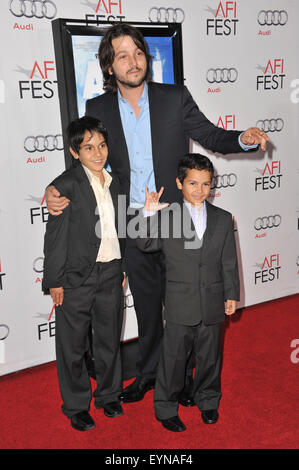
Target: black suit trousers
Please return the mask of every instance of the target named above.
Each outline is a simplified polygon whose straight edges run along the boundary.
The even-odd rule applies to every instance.
[[[123,317],[123,306],[122,273],[120,259],[105,263],[96,263],[90,275],[83,285],[77,288],[65,288],[63,304],[56,308],[56,350],[57,370],[60,389],[63,402],[62,411],[69,417],[83,410],[89,411],[92,394],[91,385],[84,358],[88,342],[88,336],[91,325],[93,333],[93,349],[97,386],[94,395],[96,408],[100,408],[106,403],[117,401],[122,389],[122,375],[120,351],[120,339]]]
[[[196,362],[192,394],[196,405],[201,410],[217,409],[221,396],[220,370],[221,362],[221,323],[206,326],[202,322],[194,326],[190,326],[178,324],[167,321],[165,326],[163,344],[156,381],[154,396],[154,408],[157,419],[161,420],[168,419],[177,415],[178,409],[178,397],[184,386],[187,364],[192,352],[195,354]]]

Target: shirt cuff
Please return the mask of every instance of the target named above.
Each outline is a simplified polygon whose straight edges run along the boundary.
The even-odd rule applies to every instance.
[[[258,147],[258,145],[257,144],[251,145],[246,145],[242,143],[241,138],[241,136],[245,133],[243,132],[239,135],[238,140],[239,144],[243,150],[247,151],[248,150],[253,149]]]

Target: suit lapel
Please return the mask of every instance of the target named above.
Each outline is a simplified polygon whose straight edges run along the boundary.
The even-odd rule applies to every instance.
[[[110,124],[106,126],[109,128],[108,144],[111,149],[114,148],[114,153],[119,156],[120,160],[125,168],[125,174],[130,175],[130,166],[128,150],[122,125],[119,107],[117,94],[109,94],[109,106],[106,107],[105,112],[105,122]],[[109,162],[109,155],[108,160]]]
[[[216,231],[217,220],[216,209],[213,207],[214,206],[207,201],[206,200],[207,218],[207,225],[203,238],[203,249],[206,249],[207,246],[211,241]]]
[[[89,215],[94,224],[95,225],[99,219],[99,216],[97,208],[97,203],[94,192],[86,174],[81,164],[77,164],[79,165],[75,168],[75,174],[81,190],[82,195],[82,199],[87,211],[89,212]]]

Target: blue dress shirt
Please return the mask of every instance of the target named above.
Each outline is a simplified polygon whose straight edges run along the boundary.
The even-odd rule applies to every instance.
[[[143,207],[145,200],[145,186],[148,187],[149,192],[157,192],[155,181],[153,163],[151,134],[150,115],[148,93],[148,86],[145,81],[144,90],[137,104],[141,109],[137,119],[133,109],[128,101],[122,97],[118,88],[118,100],[122,125],[128,150],[130,165],[130,207]],[[239,144],[245,151],[257,146],[245,146],[240,140],[241,134],[239,137]]]

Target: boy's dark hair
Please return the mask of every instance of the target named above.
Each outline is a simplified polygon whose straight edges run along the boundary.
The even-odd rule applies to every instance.
[[[145,55],[147,64],[147,71],[145,79],[148,83],[151,79],[151,61],[152,57],[150,56],[147,44],[141,32],[137,28],[125,23],[119,23],[110,27],[105,33],[99,45],[98,56],[100,65],[103,75],[103,89],[108,92],[117,93],[117,83],[114,75],[110,75],[109,70],[113,63],[115,55],[112,43],[113,39],[123,36],[130,36],[138,48],[142,50]]]
[[[212,180],[214,173],[214,168],[212,163],[206,156],[196,153],[191,153],[186,155],[179,161],[178,168],[178,178],[181,184],[182,184],[187,175],[187,171],[191,169],[204,170],[209,171],[211,175]]]
[[[101,121],[95,118],[87,116],[85,116],[72,121],[69,125],[66,131],[66,134],[68,139],[69,145],[73,150],[78,155],[80,150],[80,145],[83,141],[85,132],[88,131],[92,134],[94,132],[98,132],[102,134],[107,144],[108,137],[108,133],[106,128]]]

